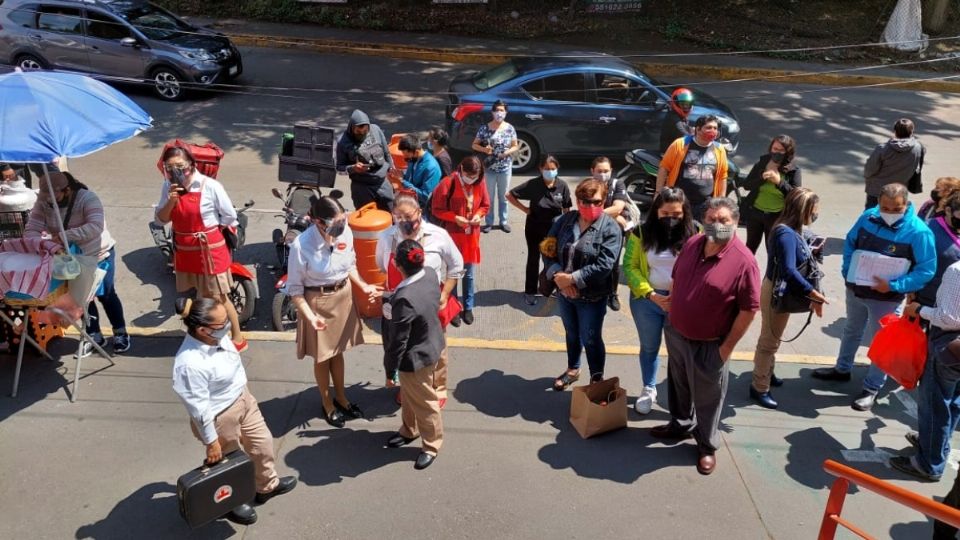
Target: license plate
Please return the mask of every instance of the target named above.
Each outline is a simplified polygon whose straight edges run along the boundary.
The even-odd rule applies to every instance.
[[[238,73],[239,67],[235,65],[236,66],[231,66],[229,69],[229,75],[232,76],[236,75]]]

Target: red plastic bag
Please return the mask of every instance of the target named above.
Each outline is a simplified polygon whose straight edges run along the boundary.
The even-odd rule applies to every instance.
[[[881,328],[876,333],[868,351],[868,356],[875,365],[908,390],[915,388],[923,372],[927,355],[927,339],[917,319],[912,320],[895,314],[889,314],[880,319]]]
[[[202,174],[211,178],[216,178],[219,170],[220,162],[224,156],[224,152],[214,142],[208,142],[203,145],[194,144],[180,139],[176,139],[165,144],[161,156],[171,147],[180,147],[189,151],[194,157],[197,170]],[[161,173],[164,172],[162,159],[157,161],[157,166]]]

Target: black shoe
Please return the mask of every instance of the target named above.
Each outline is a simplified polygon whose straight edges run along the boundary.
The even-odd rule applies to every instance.
[[[510,233],[512,230],[508,223],[503,223],[501,226],[501,230],[506,233]]]
[[[619,311],[621,308],[621,304],[619,299],[617,295],[610,295],[607,302],[609,308],[614,311]]]
[[[902,456],[896,456],[890,459],[890,465],[899,471],[912,476],[922,481],[929,482],[939,482],[942,476],[935,476],[927,473],[918,468],[910,457]]]
[[[911,431],[905,434],[905,438],[910,445],[914,448],[919,450],[919,436],[918,432]]]
[[[412,438],[408,438],[404,436],[398,432],[393,435],[388,440],[386,445],[390,448],[397,448],[408,445],[417,439],[416,437]]]
[[[327,423],[332,426],[338,428],[343,428],[345,425],[345,416],[336,408],[328,414],[325,410],[324,418]]]
[[[775,373],[771,373],[770,381],[770,385],[773,387],[780,387],[784,384],[784,380],[776,376]]]
[[[770,392],[759,392],[751,385],[749,393],[750,398],[756,402],[761,406],[770,409],[778,409],[778,403],[773,398]]]
[[[459,328],[461,325],[462,319],[460,314],[456,314],[451,320],[449,324],[454,327]]]
[[[851,377],[850,372],[842,372],[833,367],[828,368],[820,368],[814,369],[811,375],[814,378],[821,380],[844,382],[850,381]]]
[[[863,390],[858,398],[852,402],[851,407],[855,410],[863,412],[869,411],[875,403],[877,395],[866,390]]]
[[[492,226],[490,225],[485,225],[481,226],[481,232],[484,233],[488,233],[492,230]]]
[[[433,463],[436,458],[436,456],[429,454],[423,451],[418,457],[415,463],[414,468],[417,470],[422,470],[427,468]]]
[[[297,478],[292,476],[288,476],[282,477],[276,487],[271,491],[267,493],[257,493],[255,499],[258,504],[263,504],[272,498],[292,491],[297,486]]]
[[[468,325],[472,325],[474,322],[474,316],[472,310],[464,310],[461,314],[462,321]]]
[[[335,400],[334,399],[334,404],[336,409],[341,413],[346,416],[353,419],[359,419],[364,418],[364,414],[360,408],[354,403],[348,401],[348,406],[345,407]]]
[[[230,521],[242,525],[251,525],[256,523],[258,517],[256,512],[253,507],[248,504],[243,504],[228,512],[224,517]]]
[[[668,423],[663,425],[656,426],[650,429],[650,435],[657,439],[678,440],[684,440],[692,438],[693,434],[689,431],[685,431],[681,428]]]

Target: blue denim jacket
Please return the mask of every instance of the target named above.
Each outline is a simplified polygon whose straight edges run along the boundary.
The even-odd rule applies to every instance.
[[[587,299],[603,298],[610,294],[611,286],[611,274],[617,262],[623,239],[622,231],[614,219],[604,214],[587,228],[581,236],[579,228],[579,212],[571,211],[555,220],[547,236],[557,238],[557,250],[554,258],[543,255],[543,259],[547,278],[552,280],[556,273],[572,269],[572,275],[582,298]],[[570,261],[570,248],[574,244],[573,259]]]

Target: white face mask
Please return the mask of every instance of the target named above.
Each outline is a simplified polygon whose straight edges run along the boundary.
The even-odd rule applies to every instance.
[[[504,111],[495,111],[493,114],[493,118],[497,121],[502,121],[504,120],[506,116],[506,112]]]
[[[898,221],[904,217],[905,213],[895,213],[879,212],[880,216],[888,226],[892,226]]]
[[[461,178],[464,183],[468,185],[471,185],[475,183],[479,180],[479,176],[473,177],[468,176],[464,175],[461,175]]]
[[[597,180],[605,182],[609,182],[612,174],[611,172],[593,172],[593,178]]]

